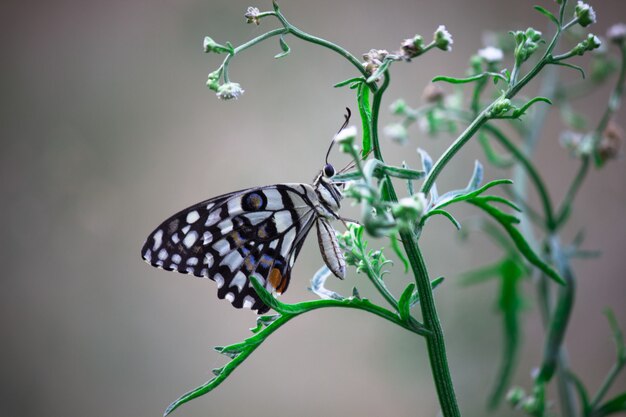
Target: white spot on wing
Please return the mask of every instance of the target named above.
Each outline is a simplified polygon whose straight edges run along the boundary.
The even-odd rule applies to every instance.
[[[226,293],[225,299],[229,300],[228,301],[232,303],[235,299],[235,297],[234,293],[230,292],[227,295]]]
[[[203,244],[206,245],[212,242],[213,238],[212,232],[206,231],[203,234]]]
[[[198,237],[198,233],[196,231],[192,231],[188,234],[187,234],[183,240],[183,244],[188,248],[192,248],[191,247],[196,241]]]
[[[218,273],[213,276],[213,280],[214,280],[216,284],[218,289],[222,288],[222,287],[224,284],[224,279],[221,274]]]
[[[197,265],[198,261],[198,258],[196,257],[191,257],[187,259],[186,264],[192,266]]]
[[[209,210],[215,206],[215,203],[209,203],[206,207],[207,210]]]
[[[231,216],[242,213],[241,202],[241,197],[239,196],[234,198],[233,198],[228,201],[227,206],[229,215]]]
[[[163,260],[167,259],[168,255],[167,251],[165,249],[161,249],[158,254],[158,256],[159,260],[163,261]]]
[[[281,210],[284,206],[282,201],[282,197],[279,191],[275,189],[264,189],[262,191],[266,197],[267,201],[267,205],[266,206],[267,210]]]
[[[289,251],[292,248],[296,234],[296,233],[295,229],[291,229],[285,234],[284,238],[280,251],[281,255],[285,258],[286,258]]]
[[[227,256],[224,257],[220,263],[220,265],[224,265],[228,266],[231,271],[233,272],[238,269],[239,269],[243,261],[242,257],[237,250],[230,252]]]
[[[149,262],[152,258],[152,251],[149,249],[147,249],[144,255],[144,259]]]
[[[160,246],[161,248],[163,232],[160,228],[153,236],[154,243],[153,246],[153,251],[156,251]]]
[[[278,239],[274,239],[276,240],[271,241],[269,245],[270,250],[271,249],[275,249],[277,247],[278,243]]]
[[[181,229],[183,233],[183,234],[187,234],[189,231],[191,226],[189,225],[186,226]]]
[[[208,268],[211,268],[214,262],[214,258],[213,257],[210,253],[208,253],[205,255],[204,264],[206,264]]]
[[[174,244],[177,244],[180,240],[179,235],[178,237],[178,233],[174,233],[176,234],[172,235],[171,239]]]
[[[176,264],[179,264],[181,261],[181,256],[178,254],[173,254],[171,258],[171,261]]]
[[[239,292],[241,292],[246,282],[246,278],[244,273],[240,271],[239,271],[232,280],[229,286],[230,287],[236,286],[238,288]]]
[[[223,235],[230,233],[233,229],[233,224],[231,220],[230,219],[226,219],[224,220],[218,224],[218,228],[220,229],[220,233]]]
[[[268,219],[272,213],[273,212],[265,211],[260,211],[258,212],[250,212],[245,214],[246,219],[248,219],[252,225],[256,225]]]
[[[283,210],[275,213],[274,216],[277,232],[280,233],[284,232],[288,228],[293,225],[293,222],[291,214],[288,210]]]
[[[199,211],[193,210],[195,211],[192,211],[187,214],[186,221],[188,224],[192,224],[198,220],[200,216],[198,212]]]
[[[211,212],[210,212],[206,222],[204,226],[211,226],[218,222],[221,218],[220,214],[220,210],[215,210]]]
[[[230,246],[226,239],[222,239],[218,241],[213,245],[214,249],[218,251],[219,255],[224,256],[230,250]]]
[[[255,301],[252,297],[248,295],[248,296],[245,297],[243,303],[243,308],[250,309],[253,305]]]

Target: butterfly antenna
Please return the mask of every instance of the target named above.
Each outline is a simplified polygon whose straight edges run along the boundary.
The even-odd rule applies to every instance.
[[[325,163],[328,164],[328,158],[330,154],[330,152],[335,142],[335,139],[338,133],[339,133],[348,126],[351,115],[351,111],[347,106],[346,108],[346,112],[347,112],[344,116],[345,120],[341,127],[334,136],[328,149],[325,159]]]
[[[343,173],[353,168],[356,164],[356,162],[355,161],[351,161],[343,168],[337,172],[338,174]],[[372,151],[370,149],[362,158],[362,160],[364,160],[369,156]]]

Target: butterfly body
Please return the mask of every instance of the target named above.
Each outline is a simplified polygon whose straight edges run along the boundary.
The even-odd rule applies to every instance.
[[[326,165],[311,184],[298,183],[274,185],[243,190],[216,197],[199,203],[181,211],[163,222],[147,239],[142,249],[142,258],[155,267],[208,278],[216,282],[219,298],[226,298],[237,308],[251,308],[261,314],[269,309],[258,297],[250,281],[251,275],[260,280],[269,291],[280,294],[287,289],[295,261],[310,229],[316,224],[319,244],[323,259],[334,274],[340,278],[345,276],[345,260],[340,250],[330,221],[340,218],[338,213],[342,196],[339,188],[331,179],[334,174],[332,166]]]

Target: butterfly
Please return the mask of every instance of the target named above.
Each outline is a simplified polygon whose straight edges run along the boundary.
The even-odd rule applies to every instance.
[[[142,258],[150,265],[167,270],[208,278],[216,282],[218,298],[230,301],[235,308],[249,308],[261,315],[270,309],[263,303],[252,286],[250,276],[256,277],[270,293],[281,294],[287,290],[295,261],[311,228],[316,225],[319,247],[324,261],[334,275],[343,279],[346,272],[345,259],[338,243],[331,221],[341,219],[338,213],[342,199],[341,184],[332,181],[336,169],[326,159],[326,164],[311,184],[301,183],[286,183],[247,189],[226,194],[198,203],[175,214],[163,222],[149,235],[141,251]],[[347,126],[350,115],[349,110],[346,120],[340,131]]]

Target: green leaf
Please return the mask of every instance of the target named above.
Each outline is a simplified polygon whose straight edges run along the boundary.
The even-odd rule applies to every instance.
[[[491,145],[487,136],[484,132],[480,131],[478,137],[478,141],[482,147],[486,157],[489,162],[493,165],[499,168],[509,168],[514,165],[514,160],[511,158],[507,158],[497,153]]]
[[[336,88],[342,87],[353,83],[361,83],[365,82],[365,79],[362,77],[355,77],[340,82],[334,85],[333,87]]]
[[[534,6],[535,11],[536,10],[547,17],[558,27],[560,27],[560,25],[559,21],[556,16],[546,9],[540,6]]]
[[[474,270],[463,273],[461,277],[460,284],[464,286],[468,286],[473,285],[487,281],[501,276],[502,266],[502,261],[496,263],[480,267]]]
[[[381,165],[380,168],[386,175],[400,179],[413,180],[418,180],[424,178],[427,174],[423,171],[417,171],[409,169],[386,165]]]
[[[613,336],[616,347],[617,358],[618,362],[626,361],[626,347],[624,339],[623,334],[618,324],[614,313],[612,309],[608,308],[605,310],[605,314],[609,323]]]
[[[552,105],[552,101],[545,97],[535,97],[529,101],[520,108],[519,109],[515,109],[512,113],[512,117],[517,118],[518,118],[524,114],[532,105],[538,102],[544,102],[549,104]]]
[[[429,218],[435,215],[441,215],[445,217],[454,225],[457,230],[461,230],[461,226],[459,222],[448,212],[444,210],[440,209],[432,209],[434,210],[429,210],[426,215],[423,216],[420,222],[420,225],[423,226],[428,218]]]
[[[430,81],[435,82],[445,82],[453,84],[461,84],[468,83],[476,81],[483,79],[486,75],[486,73],[482,73],[477,75],[465,78],[459,78],[444,76],[436,76]]]
[[[280,309],[280,302],[269,292],[267,290],[257,277],[251,275],[250,282],[255,290],[261,301],[269,307],[280,313],[284,313]]]
[[[518,255],[516,253],[513,258],[509,257],[504,259],[500,264],[500,290],[498,306],[502,316],[504,332],[504,343],[502,360],[496,380],[489,399],[489,408],[494,409],[498,406],[505,394],[509,385],[514,372],[520,345],[519,313],[522,303],[522,298],[520,292],[520,280],[527,272]]]
[[[370,83],[374,82],[381,77],[391,64],[393,61],[388,59],[383,61],[383,62],[378,68],[365,82]]]
[[[588,416],[591,410],[589,398],[586,388],[582,382],[573,372],[569,371],[567,375],[568,379],[572,381],[578,395],[583,413],[584,416]]]
[[[404,272],[407,273],[409,270],[409,262],[403,250],[400,246],[398,242],[398,240],[395,233],[389,236],[392,249],[396,254],[403,264],[404,268]]]
[[[283,36],[282,35],[279,39],[280,46],[283,52],[280,53],[274,56],[275,59],[278,59],[283,57],[289,54],[290,52],[290,48],[285,41]]]
[[[362,122],[363,139],[362,140],[362,155],[365,156],[372,150],[371,131],[371,109],[369,95],[370,89],[365,83],[360,83],[357,90],[357,98],[359,111]]]
[[[554,61],[553,64],[565,67],[576,70],[577,71],[581,74],[582,79],[586,79],[586,74],[583,68],[577,65],[572,64],[561,61]]]
[[[410,317],[410,301],[413,294],[415,290],[415,283],[410,283],[405,289],[401,295],[398,302],[398,311],[401,321],[408,321]]]
[[[448,205],[462,201],[467,201],[476,197],[483,193],[489,189],[498,185],[505,184],[512,184],[512,181],[507,179],[501,179],[492,181],[486,184],[480,188],[466,194],[456,194],[456,196],[440,203],[438,202],[432,209],[439,209]],[[443,197],[438,200],[440,200],[444,197]]]
[[[564,281],[557,272],[557,271],[543,261],[534,251],[521,233],[514,225],[520,221],[512,215],[507,214],[496,208],[490,205],[485,201],[478,198],[468,198],[468,202],[477,206],[487,213],[503,227],[515,244],[517,248],[528,261],[542,271],[556,282],[562,285],[566,285]]]
[[[608,401],[596,410],[591,414],[595,417],[602,417],[626,411],[626,392],[620,394]]]
[[[414,291],[411,297],[410,304],[409,302],[410,307],[413,307],[418,304],[420,300],[418,291]],[[442,284],[444,280],[444,276],[433,279],[430,283],[431,287],[433,291],[441,284]]]

